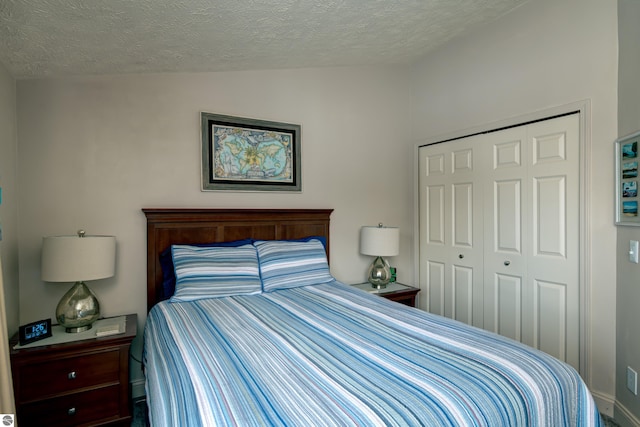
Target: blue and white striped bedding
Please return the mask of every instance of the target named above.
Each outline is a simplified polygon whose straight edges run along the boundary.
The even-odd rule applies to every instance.
[[[575,370],[550,356],[505,338],[438,316],[404,306],[336,282],[264,293],[175,303],[163,302],[156,305],[149,314],[144,335],[147,402],[152,426],[220,426],[227,425],[350,426],[597,426],[600,422],[597,410],[588,390]]]
[[[259,268],[256,248],[250,244],[233,247],[201,247],[185,245],[173,245],[171,249],[176,279],[175,291],[171,301],[192,301],[197,299],[245,294],[258,294],[262,292],[262,285],[259,272]]]

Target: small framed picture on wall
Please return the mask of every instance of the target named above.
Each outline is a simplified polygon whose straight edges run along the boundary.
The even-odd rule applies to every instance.
[[[616,198],[615,221],[616,225],[621,225],[640,226],[640,217],[638,211],[638,144],[640,140],[640,131],[628,136],[618,139],[615,144],[615,172]]]

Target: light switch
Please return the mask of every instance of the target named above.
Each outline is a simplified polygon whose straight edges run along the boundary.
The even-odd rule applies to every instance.
[[[627,367],[627,388],[635,395],[637,395],[637,374],[631,367]]]
[[[629,253],[629,261],[633,263],[638,263],[639,261],[639,253],[638,255],[639,247],[639,242],[634,240],[630,240]]]

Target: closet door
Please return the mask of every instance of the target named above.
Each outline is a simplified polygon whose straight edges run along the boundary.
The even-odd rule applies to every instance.
[[[481,150],[481,135],[447,143],[420,148],[420,220],[420,251],[421,255],[420,282],[423,289],[422,301],[428,311],[480,327],[483,323],[483,219],[482,183],[477,180],[479,165],[485,162],[482,158],[485,154]]]
[[[419,195],[420,283],[427,300],[423,307],[430,311],[499,333],[542,350],[579,368],[579,116],[576,114],[459,140],[420,148]]]
[[[572,115],[495,133],[489,141],[492,158],[484,188],[485,192],[485,218],[484,285],[485,291],[484,328],[512,338],[544,351],[579,368],[579,116]]]
[[[577,115],[537,123],[529,126],[528,137],[530,157],[529,176],[531,192],[530,218],[531,224],[529,240],[531,253],[529,260],[527,283],[530,301],[527,315],[531,320],[531,328],[525,329],[524,342],[553,355],[579,369],[579,337],[580,299],[579,272],[580,235],[579,194],[580,190],[579,175],[579,119]]]
[[[485,306],[484,328],[519,341],[523,341],[523,323],[530,322],[525,314],[527,303],[524,301],[531,298],[526,289],[528,258],[530,254],[528,241],[531,219],[527,208],[530,190],[528,183],[529,152],[527,148],[527,127],[523,126],[493,133],[486,141],[486,146],[482,148],[489,153],[489,163],[484,165],[483,172],[478,178],[483,178],[483,186],[485,205],[484,238],[484,264],[486,268],[484,278]]]

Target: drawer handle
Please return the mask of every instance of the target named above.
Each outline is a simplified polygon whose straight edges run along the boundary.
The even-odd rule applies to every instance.
[[[76,379],[77,377],[77,375],[75,371],[73,371],[68,373],[68,379],[71,380]]]
[[[69,416],[72,416],[76,414],[76,408],[74,407],[71,408],[67,410],[69,411],[67,411]]]

